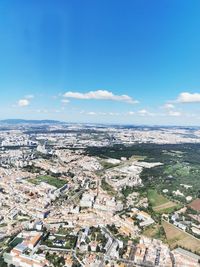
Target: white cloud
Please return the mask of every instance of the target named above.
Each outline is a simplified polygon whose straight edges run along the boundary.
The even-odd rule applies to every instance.
[[[115,112],[114,112],[109,112],[108,115],[113,116],[118,116],[122,114]]]
[[[92,111],[86,112],[83,110],[78,113],[80,114],[84,114],[94,116],[121,116],[119,115],[124,116],[125,114],[126,113],[111,112],[96,112]]]
[[[91,116],[96,117],[101,116],[113,117],[119,117],[121,118],[129,116],[134,116],[136,119],[140,117],[146,117],[149,119],[150,117],[155,118],[159,118],[163,117],[167,118],[173,117],[177,117],[177,118],[182,116],[183,118],[183,115],[187,117],[194,117],[194,115],[191,116],[191,114],[185,113],[184,114],[181,110],[177,110],[173,109],[176,107],[169,106],[169,108],[168,110],[167,108],[165,112],[151,112],[146,109],[142,109],[137,111],[117,112],[102,112],[96,111],[98,112],[93,111],[89,111],[87,112],[83,110],[78,113],[83,114],[84,114],[87,116]]]
[[[169,109],[165,111],[167,112],[161,113],[155,113],[151,112],[146,109],[142,109],[134,112],[135,111],[123,112],[96,112],[92,111],[86,112],[83,110],[78,113],[83,114],[91,116],[104,116],[119,117],[117,116],[126,117],[127,115],[132,116],[136,116],[136,118],[140,116],[143,117],[168,117],[166,116],[173,117],[179,117],[183,115],[182,111],[174,110],[174,107],[170,109],[170,106]],[[189,114],[183,114],[186,116]]]
[[[141,109],[143,110],[139,110],[138,113],[140,116],[153,116],[154,114],[150,112],[145,109]]]
[[[95,112],[91,112],[93,111],[89,112],[86,114],[91,115],[93,116],[98,114]]]
[[[39,113],[47,113],[50,112],[46,109],[37,109],[36,112]]]
[[[163,107],[164,109],[168,109],[169,110],[170,109],[174,109],[176,107],[174,105],[170,103],[166,103]]]
[[[106,116],[104,115],[109,116],[123,116],[123,117],[128,115],[133,116],[133,115],[146,116],[154,116],[157,114],[153,113],[152,113],[146,110],[147,109],[144,109],[140,110],[136,112],[131,111],[127,112],[99,112],[90,111],[90,112],[81,111],[80,114],[92,115],[98,116],[100,116],[98,115],[103,116],[101,115]]]
[[[174,104],[168,103],[166,103],[163,107],[166,111],[165,117],[166,116],[170,116],[177,117],[181,116],[181,112],[180,111],[176,111],[175,108]]]
[[[18,106],[20,107],[24,107],[29,106],[30,102],[28,99],[20,99],[18,102]]]
[[[62,99],[61,102],[65,104],[69,103],[70,101],[67,99]]]
[[[178,111],[173,111],[171,109],[168,113],[169,116],[173,116],[178,117],[182,115],[182,113]]]
[[[27,96],[26,94],[25,99],[33,99],[34,97],[34,95],[30,94],[28,95]]]
[[[129,110],[128,115],[134,115],[136,113],[132,111],[130,111]]]
[[[200,93],[195,93],[183,92],[181,93],[180,93],[176,100],[175,101],[175,102],[180,103],[200,103]]]
[[[86,93],[74,92],[70,92],[72,91],[66,92],[63,96],[63,97],[68,98],[80,99],[87,100],[91,99],[104,100],[108,100],[125,102],[130,104],[134,104],[139,102],[138,101],[133,99],[133,98],[127,95],[116,95],[109,91],[105,90],[99,90],[95,91],[90,91]]]

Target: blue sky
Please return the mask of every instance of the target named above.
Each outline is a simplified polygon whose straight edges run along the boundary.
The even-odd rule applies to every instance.
[[[0,0],[0,118],[53,119],[58,119],[71,122],[95,122],[143,124],[200,125],[200,0],[174,0],[108,0],[28,0]]]

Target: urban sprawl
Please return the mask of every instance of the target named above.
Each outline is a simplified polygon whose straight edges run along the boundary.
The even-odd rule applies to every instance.
[[[66,124],[57,122],[38,122],[32,122],[15,123],[5,122],[0,124],[0,266],[33,267],[56,266],[65,266],[106,267],[128,266],[192,267],[200,266],[200,181],[200,168],[198,160],[200,153],[200,128],[170,127],[133,127],[127,126]]]

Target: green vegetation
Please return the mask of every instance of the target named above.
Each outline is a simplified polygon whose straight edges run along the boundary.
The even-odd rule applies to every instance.
[[[100,228],[101,227],[90,227],[90,235],[87,241],[88,244],[91,241],[89,240],[94,241],[96,241],[94,240],[98,241],[98,244],[103,248],[104,248],[107,242],[107,238],[105,236],[102,232]]]
[[[102,168],[106,169],[112,168],[118,166],[118,164],[114,164],[106,161],[101,161],[100,164],[104,167]]]
[[[105,191],[107,191],[108,194],[114,196],[112,195],[116,195],[117,192],[115,191],[113,187],[106,182],[105,179],[102,179],[101,184],[102,189]]]
[[[181,208],[181,205],[176,203],[169,200],[165,197],[157,192],[157,191],[153,189],[149,189],[147,192],[147,196],[151,206],[154,211],[160,213],[160,214],[165,213],[170,213],[177,209]]]
[[[71,231],[70,230],[69,228],[61,227],[60,227],[56,233],[59,235],[59,234],[62,235],[69,235]]]
[[[160,162],[164,164],[153,168],[144,168],[141,175],[145,188],[153,187],[158,192],[162,192],[163,189],[168,189],[167,197],[178,200],[184,204],[186,203],[185,197],[181,196],[174,196],[173,191],[179,190],[186,196],[191,195],[193,198],[200,197],[200,185],[199,181],[200,173],[200,144],[136,144],[128,146],[120,145],[115,145],[111,147],[90,147],[85,150],[85,153],[93,156],[97,156],[103,158],[113,158],[120,159],[121,157],[125,157],[129,159],[135,156],[141,160],[143,159],[137,156],[145,157],[144,161],[149,162]],[[191,185],[192,187],[187,189],[179,184]]]
[[[172,175],[178,177],[178,176],[182,177],[186,176],[190,174],[190,166],[185,163],[181,163],[179,162],[173,165],[169,165],[165,167],[167,168],[164,169],[164,174],[168,175]]]
[[[2,223],[1,225],[0,223],[0,227],[4,227],[8,225],[6,223]]]
[[[46,254],[46,255],[47,260],[54,266],[56,267],[60,267],[64,266],[65,262],[65,260],[63,256],[58,256],[55,252],[52,254],[51,255],[48,251]]]
[[[161,241],[166,242],[166,237],[164,229],[162,225],[158,224],[154,224],[148,227],[144,230],[143,235],[147,236],[148,237],[163,240]]]
[[[4,261],[3,256],[1,256],[0,259],[0,267],[7,267],[8,266]]]
[[[122,189],[122,193],[125,198],[129,196],[129,194],[132,194],[135,190],[136,192],[136,188],[134,187],[127,186]]]
[[[77,240],[77,237],[75,236],[69,235],[68,234],[65,238],[66,243],[65,246],[66,249],[70,249],[74,248]]]
[[[58,235],[56,234],[54,235],[55,239],[51,240],[47,234],[47,236],[45,240],[43,240],[43,244],[49,247],[59,247],[67,249],[73,249],[75,246],[77,239],[77,237],[72,235]]]
[[[75,259],[73,263],[72,262],[72,267],[81,267],[81,264]]]
[[[115,235],[119,233],[117,227],[113,224],[111,225],[107,225],[107,227],[112,234]]]
[[[157,212],[161,214],[165,213],[166,214],[172,213],[177,210],[178,210],[183,207],[181,204],[175,204],[174,202],[174,205],[170,207],[166,208],[159,207],[159,210],[154,210]]]
[[[167,199],[161,195],[156,192],[156,190],[150,189],[148,191],[148,198],[153,207],[155,207],[166,203],[169,202],[168,199]]]
[[[29,179],[28,181],[32,183],[37,185],[41,183],[42,182],[44,182],[56,187],[57,188],[59,188],[65,185],[66,183],[66,181],[60,179],[55,177],[49,176],[39,176],[34,179]]]

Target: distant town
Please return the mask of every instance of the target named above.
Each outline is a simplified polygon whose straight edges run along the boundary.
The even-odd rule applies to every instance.
[[[131,267],[135,266],[160,267],[193,267],[200,266],[200,185],[199,181],[200,173],[200,127],[162,127],[85,124],[62,123],[55,121],[33,121],[7,120],[0,123],[0,266],[33,267],[58,266],[73,267],[77,266],[94,267]]]

